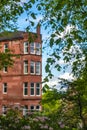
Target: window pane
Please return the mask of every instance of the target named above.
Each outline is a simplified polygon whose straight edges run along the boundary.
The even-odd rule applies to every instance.
[[[7,83],[4,83],[3,86],[3,93],[7,93]]]
[[[40,95],[40,83],[36,83],[36,95]]]
[[[26,104],[23,108],[23,115],[26,115],[28,112],[28,106]]]
[[[36,110],[40,110],[40,106],[38,104],[36,107]]]
[[[35,54],[35,52],[34,43],[30,43],[30,52],[31,54]]]
[[[24,61],[24,74],[27,74],[28,72],[28,61]]]
[[[2,113],[5,114],[6,114],[7,110],[7,106],[3,105],[5,106],[2,106]]]
[[[8,49],[8,44],[6,44],[8,43],[4,44],[4,51],[5,53]]]
[[[8,71],[6,65],[3,69],[4,72],[7,72]]]
[[[24,84],[23,93],[24,95],[28,95],[28,83],[26,81]]]
[[[38,55],[42,54],[41,53],[41,44],[40,43],[36,43],[36,48],[35,48],[37,56]]]
[[[30,88],[30,95],[34,95],[34,83],[31,83]]]
[[[28,42],[24,42],[24,54],[28,54]]]
[[[33,111],[34,110],[34,106],[30,106],[30,110]]]
[[[36,62],[36,74],[39,75],[40,75],[40,62]]]
[[[32,62],[30,64],[30,73],[35,73],[35,64],[36,63]]]

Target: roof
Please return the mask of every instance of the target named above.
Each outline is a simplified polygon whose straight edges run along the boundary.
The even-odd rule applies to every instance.
[[[23,39],[23,33],[26,33],[22,31],[16,31],[14,32],[4,32],[0,33],[0,41],[2,41],[13,40],[18,39]]]

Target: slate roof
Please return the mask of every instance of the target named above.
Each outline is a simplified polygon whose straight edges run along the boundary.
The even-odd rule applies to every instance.
[[[4,32],[0,33],[0,41],[2,41],[13,40],[18,39],[23,39],[23,33],[26,33],[22,31],[18,31],[16,32]]]

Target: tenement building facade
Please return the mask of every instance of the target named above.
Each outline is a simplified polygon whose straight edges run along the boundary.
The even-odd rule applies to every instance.
[[[21,31],[7,33],[7,35],[5,34],[1,36],[0,37],[0,53],[3,52],[7,51],[5,50],[10,50],[12,54],[16,54],[15,55],[13,58],[14,62],[12,66],[13,67],[8,67],[5,65],[3,66],[3,70],[0,71],[0,114],[5,113],[7,109],[11,107],[16,108],[22,109],[23,110],[23,114],[25,114],[27,110],[41,110],[41,106],[40,103],[42,95],[41,93],[42,85],[41,83],[42,79],[42,57],[41,50],[42,46],[41,41],[42,41],[42,37],[40,33],[40,27],[38,24],[36,33],[29,33]]]

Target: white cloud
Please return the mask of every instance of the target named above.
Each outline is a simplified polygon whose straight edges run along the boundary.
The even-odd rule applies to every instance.
[[[58,84],[58,79],[59,78],[55,77],[51,79],[47,84],[52,87],[53,86],[57,86]]]
[[[61,65],[65,64],[63,59],[61,59],[57,62]]]
[[[53,86],[56,88],[60,87],[59,86],[58,80],[59,82],[58,77],[53,77],[53,78],[49,80],[50,81],[42,84],[44,87],[44,84],[46,84],[50,87],[54,87]],[[43,79],[44,79],[44,78],[43,77]]]
[[[58,77],[61,78],[65,79],[70,80],[74,79],[73,75],[67,72],[63,74]]]
[[[21,0],[22,4],[23,3],[27,2],[27,0]]]

